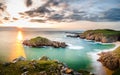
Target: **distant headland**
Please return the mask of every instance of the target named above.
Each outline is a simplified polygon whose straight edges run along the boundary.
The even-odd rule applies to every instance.
[[[88,30],[82,33],[77,33],[73,35],[66,35],[69,37],[78,37],[83,39],[92,40],[98,42],[106,43],[110,43],[118,41],[120,41],[120,31],[117,31],[109,29],[99,29],[95,30]]]

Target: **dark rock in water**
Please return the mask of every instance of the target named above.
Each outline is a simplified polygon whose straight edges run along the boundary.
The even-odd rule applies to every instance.
[[[56,48],[60,48],[58,47],[64,48],[68,45],[65,44],[65,42],[62,42],[52,41],[52,45],[50,45]]]
[[[37,37],[29,40],[25,40],[23,41],[23,45],[24,45],[32,47],[40,47],[49,46],[57,48],[64,48],[68,45],[65,44],[65,42],[52,41],[47,39],[48,38],[39,37]]]
[[[79,37],[79,34],[73,34],[71,35],[67,35],[67,37],[70,37],[75,38]]]

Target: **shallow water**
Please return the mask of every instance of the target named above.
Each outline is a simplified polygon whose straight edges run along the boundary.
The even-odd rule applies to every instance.
[[[106,74],[101,64],[95,60],[99,57],[95,54],[100,51],[108,50],[115,47],[115,45],[113,44],[102,44],[91,41],[84,40],[79,38],[74,38],[66,37],[67,32],[66,34],[64,31],[40,31],[42,32],[38,31],[0,31],[0,61],[10,61],[17,57],[22,56],[26,57],[26,58],[31,60],[32,59],[39,59],[39,57],[43,56],[47,56],[51,59],[55,59],[65,63],[66,64],[71,68],[73,68],[75,70],[83,69],[94,72],[95,74],[100,75],[106,75]],[[62,41],[67,43],[69,46],[66,48],[54,48],[50,47],[42,48],[32,48],[24,46],[21,44],[24,39],[29,39],[37,36],[41,36],[46,37],[52,40],[58,41]]]

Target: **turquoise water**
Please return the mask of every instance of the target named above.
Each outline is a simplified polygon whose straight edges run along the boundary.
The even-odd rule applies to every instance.
[[[19,56],[24,56],[28,59],[30,60],[33,59],[38,59],[42,56],[47,56],[51,59],[55,59],[65,63],[66,64],[71,68],[75,70],[83,69],[94,72],[99,65],[95,58],[93,58],[97,56],[95,55],[94,57],[95,52],[97,55],[97,52],[108,50],[115,47],[115,45],[113,44],[104,44],[98,43],[91,41],[84,40],[79,38],[74,38],[66,37],[67,32],[66,34],[64,31],[49,31],[44,32],[34,31],[1,31],[0,34],[1,35],[0,38],[1,43],[0,44],[0,53],[1,61],[8,61],[13,59]],[[52,40],[59,41],[67,42],[68,46],[67,48],[54,48],[50,47],[42,48],[34,48],[23,46],[22,45],[20,41],[24,40],[25,39],[29,39],[37,36],[41,36],[46,37]],[[93,65],[97,65],[96,67]],[[93,52],[93,56],[92,54]],[[94,61],[95,59],[95,63]]]

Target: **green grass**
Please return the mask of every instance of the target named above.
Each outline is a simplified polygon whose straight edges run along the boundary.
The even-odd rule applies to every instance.
[[[120,69],[119,69],[115,71],[112,75],[120,75]]]
[[[118,53],[120,53],[120,46],[113,51],[113,52]]]
[[[0,64],[0,75],[21,75],[23,72],[21,68],[22,67],[26,67],[29,72],[28,71],[28,75],[36,75],[40,72],[42,71],[46,71],[49,75],[55,75],[55,72],[54,73],[50,73],[50,69],[51,70],[55,71],[57,69],[58,70],[59,70],[58,65],[60,64],[55,61],[51,60],[46,60],[48,61],[44,60],[36,60],[33,62],[37,62],[36,63],[34,66],[31,64],[29,64],[33,61],[30,61],[26,60],[28,61],[20,61],[16,63],[10,63],[10,65],[6,66],[5,66],[2,64]],[[35,69],[34,67],[35,65]]]
[[[120,31],[117,31],[109,29],[98,29],[94,30],[89,30],[83,33],[85,34],[85,35],[89,33],[98,34],[103,34],[105,36],[111,36],[120,35]]]
[[[118,58],[120,59],[120,46],[114,50],[113,53],[115,53]],[[114,72],[112,75],[120,75],[120,68],[115,71]]]
[[[46,38],[42,37],[38,36],[40,37],[33,38],[29,40],[31,44],[45,44],[50,42],[51,41]]]
[[[116,56],[120,57],[120,46],[114,50],[113,53],[116,53]]]

